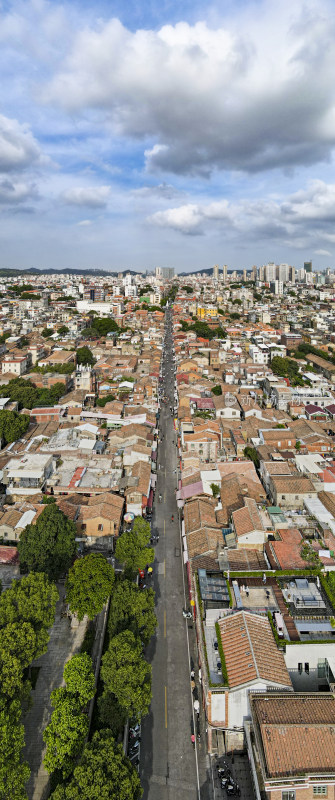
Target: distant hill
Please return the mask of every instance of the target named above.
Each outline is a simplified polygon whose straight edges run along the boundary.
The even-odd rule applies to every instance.
[[[141,272],[128,269],[114,271],[110,271],[99,269],[81,269],[65,268],[61,270],[51,269],[43,269],[31,268],[22,270],[18,269],[4,268],[0,268],[0,277],[13,277],[27,275],[37,275],[41,274],[56,275],[78,275],[89,276],[89,275],[101,277],[108,276],[117,276],[120,272],[133,275],[142,274]]]

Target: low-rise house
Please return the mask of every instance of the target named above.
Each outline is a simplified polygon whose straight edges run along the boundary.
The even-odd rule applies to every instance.
[[[207,690],[207,714],[209,723],[212,728],[218,727],[224,730],[226,751],[243,748],[244,736],[244,722],[250,716],[249,695],[251,691],[263,691],[268,688],[286,691],[292,693],[292,685],[282,652],[277,648],[269,621],[266,617],[244,611],[237,611],[226,615],[218,620],[222,650],[224,655],[226,670],[226,675],[223,679],[224,686]],[[206,643],[208,652],[210,633],[206,632]]]
[[[126,501],[126,511],[133,513],[136,515],[142,515],[147,507],[151,485],[151,468],[150,464],[143,461],[137,461],[133,466],[130,474],[126,479],[126,487],[124,493]]]
[[[31,358],[30,354],[22,356],[5,356],[2,362],[2,374],[9,374],[14,377],[18,377],[26,373],[28,368],[31,362]]]
[[[114,550],[114,543],[120,532],[123,518],[124,498],[116,494],[108,492],[89,498],[87,505],[80,505],[80,509],[76,522],[79,537],[84,538],[87,546],[92,547],[92,546],[110,550]]]
[[[237,547],[250,548],[257,548],[262,549],[267,538],[267,534],[260,514],[257,505],[256,501],[251,498],[244,497],[244,506],[232,513],[232,523],[237,545]]]
[[[264,797],[268,800],[313,800],[317,797],[334,797],[335,785],[335,696],[331,693],[299,694],[250,692],[250,701],[251,723],[246,724],[248,752],[258,797]],[[252,729],[253,738],[250,734]]]
[[[15,498],[33,495],[43,490],[48,480],[52,475],[54,466],[52,455],[30,454],[29,453],[19,458],[11,458],[4,468],[2,481],[6,488],[6,494],[10,495]]]
[[[285,509],[303,509],[305,498],[317,498],[317,490],[310,479],[306,477],[286,476],[278,477],[272,476],[269,485],[269,489],[274,505],[279,506]]]

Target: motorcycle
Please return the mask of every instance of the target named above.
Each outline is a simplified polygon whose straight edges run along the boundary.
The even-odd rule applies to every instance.
[[[186,619],[192,619],[192,612],[190,611],[188,611],[183,608],[183,617]]]

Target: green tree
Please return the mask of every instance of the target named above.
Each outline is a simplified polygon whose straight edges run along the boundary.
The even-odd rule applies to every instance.
[[[222,394],[222,388],[220,384],[216,384],[211,390],[213,394],[217,396],[221,396]]]
[[[86,346],[85,346],[78,348],[76,356],[77,364],[78,365],[88,365],[92,366],[95,362],[95,360],[91,350]]]
[[[151,563],[154,559],[154,553],[153,549],[148,547],[151,535],[150,526],[142,517],[136,517],[131,531],[123,533],[117,540],[115,554],[118,561],[125,564],[126,568],[135,571],[139,569],[144,569],[147,563]]]
[[[0,630],[0,663],[1,685],[1,694],[9,698],[20,697],[21,690],[23,689],[23,671],[32,662],[36,646],[36,637],[33,627],[27,622],[12,622]]]
[[[94,734],[92,741],[85,746],[80,762],[74,769],[73,776],[68,784],[58,786],[51,796],[51,800],[140,800],[143,792],[138,775],[128,758],[124,756],[122,746],[115,743],[110,731],[101,731]]]
[[[113,394],[109,394],[104,397],[100,398],[97,399],[96,404],[99,407],[105,407],[106,404],[115,400],[115,395]]]
[[[295,445],[295,449],[299,452],[301,449],[301,442],[298,440],[297,440]]]
[[[130,630],[142,641],[147,644],[154,633],[157,625],[157,620],[154,612],[155,600],[155,596],[154,592],[151,588],[142,590],[135,584],[131,581],[123,579],[117,582],[112,595],[110,607],[108,624],[110,636],[113,636],[126,629]]]
[[[114,570],[102,554],[89,554],[83,558],[76,560],[69,572],[66,583],[67,599],[71,612],[76,613],[79,619],[82,620],[86,614],[91,620],[101,611],[112,591],[114,580]]]
[[[43,763],[49,773],[60,770],[64,778],[68,777],[72,771],[76,759],[82,750],[89,726],[88,717],[82,713],[82,709],[75,697],[60,690],[56,690],[51,695],[51,700],[54,707],[49,725],[45,729],[43,736],[46,746],[46,752]]]
[[[108,333],[115,332],[119,332],[119,327],[115,321],[115,320],[108,318],[96,318],[92,320],[92,327],[97,331],[100,336],[106,337]]]
[[[18,414],[14,411],[2,410],[4,411],[0,411],[0,440],[3,440],[7,444],[15,441],[24,435],[29,427],[30,417],[24,414]]]
[[[0,708],[0,738],[1,742],[0,755],[0,800],[26,800],[27,796],[25,789],[25,785],[29,778],[30,772],[28,765],[21,760],[21,755],[24,744],[24,728],[21,722],[21,708],[19,700],[13,700],[7,708]]]
[[[244,456],[253,462],[256,468],[258,469],[260,465],[260,460],[256,449],[250,446],[247,446],[244,450]]]
[[[108,728],[114,736],[117,740],[125,725],[127,719],[127,715],[124,709],[120,705],[115,695],[105,689],[97,701],[97,725],[98,729]]]
[[[220,493],[220,487],[216,484],[211,482],[210,487],[211,488],[213,497],[216,498]]]
[[[132,632],[127,630],[119,634],[111,639],[108,650],[102,658],[101,677],[106,688],[114,694],[123,709],[127,712],[128,716],[139,719],[147,713],[151,702],[151,666],[143,659],[141,642],[136,638]]]
[[[42,332],[42,336],[45,338],[48,338],[52,336],[54,332],[55,331],[51,328],[44,328]]]
[[[69,328],[65,325],[61,325],[57,330],[57,333],[62,336],[67,334],[69,332]]]
[[[22,533],[18,545],[22,571],[45,572],[51,580],[58,580],[70,567],[76,551],[76,525],[66,517],[56,504],[46,505],[35,524],[28,525]]]
[[[66,686],[66,692],[71,694],[76,697],[80,705],[85,706],[91,700],[95,693],[95,679],[92,667],[92,661],[90,656],[85,653],[79,653],[74,655],[65,665],[63,675]]]
[[[20,623],[27,622],[31,624],[34,630],[36,638],[35,650],[31,659],[39,657],[46,651],[49,638],[48,630],[54,622],[56,603],[58,599],[58,592],[55,586],[50,582],[45,574],[36,572],[24,577],[19,581],[13,581],[10,587],[0,595],[0,628],[12,623]]]

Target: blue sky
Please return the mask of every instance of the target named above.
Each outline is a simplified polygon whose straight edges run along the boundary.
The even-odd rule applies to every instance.
[[[225,263],[231,268],[248,267],[271,260],[288,262],[298,267],[310,257],[317,268],[332,267],[334,254],[335,186],[333,152],[335,144],[335,87],[332,71],[335,59],[335,7],[329,0],[257,1],[222,0],[208,4],[195,0],[156,0],[116,2],[18,0],[0,3],[0,219],[1,267],[85,267],[150,269],[158,265],[190,270]]]

